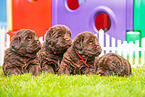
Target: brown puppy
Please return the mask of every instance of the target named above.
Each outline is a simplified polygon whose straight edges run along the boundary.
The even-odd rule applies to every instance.
[[[101,48],[98,42],[98,39],[97,38],[93,33],[89,32],[83,32],[76,36],[71,47],[67,50],[63,57],[58,74],[95,74],[95,67],[94,63],[95,61],[95,57],[97,57],[101,52]]]
[[[66,52],[66,50],[70,47],[72,43],[71,32],[69,28],[63,25],[56,25],[52,27],[47,31],[45,40],[43,44],[42,48],[39,53],[39,58],[42,70],[42,71],[47,72],[53,73],[58,71],[59,66],[58,66],[60,63],[62,59],[64,52]]]
[[[5,75],[18,74],[22,74],[26,72],[30,72],[33,75],[37,75],[41,73],[41,69],[39,63],[38,56],[37,58],[36,54],[41,48],[40,42],[39,41],[34,31],[26,29],[21,29],[23,30],[19,30],[16,35],[12,38],[12,40],[10,44],[10,46],[6,51],[5,57],[4,58],[3,71]]]
[[[97,74],[104,76],[108,76],[107,75],[109,76],[114,74],[115,75],[122,76],[126,76],[130,74],[131,74],[131,66],[129,62],[121,56],[118,55],[113,53],[109,53],[105,55],[100,58],[97,64]]]

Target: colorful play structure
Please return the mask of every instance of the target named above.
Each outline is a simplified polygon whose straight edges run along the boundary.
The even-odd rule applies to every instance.
[[[0,26],[2,27],[6,27],[7,25],[7,17],[6,4],[6,0],[1,0],[0,3]]]
[[[35,30],[38,37],[43,36],[44,36],[45,33],[47,29],[48,29],[52,26],[58,24],[63,24],[67,26],[71,29],[72,33],[73,40],[75,36],[79,33],[85,31],[90,31],[96,34],[101,29],[103,29],[105,33],[109,34],[110,36],[120,40],[124,40],[131,41],[139,40],[140,41],[144,36],[145,38],[145,13],[144,15],[145,9],[145,0],[7,0],[7,16],[8,28],[9,32],[8,33],[11,37],[16,34],[16,31],[22,28]],[[0,15],[1,17],[1,12]]]

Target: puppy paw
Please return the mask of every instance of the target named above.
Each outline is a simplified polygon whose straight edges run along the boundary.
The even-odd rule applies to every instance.
[[[42,67],[42,71],[44,72],[48,72],[54,74],[54,71],[52,67],[47,65],[44,66],[46,67]]]
[[[32,65],[31,67],[30,65],[29,72],[34,76],[41,74],[41,70],[39,66],[37,65]]]

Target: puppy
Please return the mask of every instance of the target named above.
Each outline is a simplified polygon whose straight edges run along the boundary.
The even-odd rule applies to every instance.
[[[66,50],[70,47],[72,43],[71,32],[69,28],[67,26],[63,25],[56,25],[52,27],[47,31],[44,43],[43,44],[42,48],[39,53],[39,58],[42,70],[44,72],[54,73],[58,71],[59,65],[62,59],[64,52],[66,52]]]
[[[59,71],[58,72],[59,75],[64,74],[95,74],[95,68],[96,68],[94,64],[95,60],[96,59],[94,58],[99,59],[97,58],[101,52],[101,48],[97,38],[93,33],[89,32],[84,32],[79,34],[75,37],[75,38],[72,45],[66,52],[63,57],[60,67]]]
[[[5,54],[3,67],[3,71],[5,75],[18,74],[22,74],[26,72],[30,72],[33,75],[37,75],[41,73],[41,69],[40,67],[38,58],[36,54],[41,48],[40,42],[39,41],[34,31],[26,29],[21,29],[23,30],[19,30],[16,35],[12,38],[10,45],[10,47],[6,50]]]
[[[109,53],[105,55],[100,58],[97,64],[97,74],[104,76],[108,76],[107,75],[109,76],[114,74],[115,75],[122,76],[126,76],[133,73],[131,71],[131,66],[129,62],[121,56],[118,55],[113,53]]]

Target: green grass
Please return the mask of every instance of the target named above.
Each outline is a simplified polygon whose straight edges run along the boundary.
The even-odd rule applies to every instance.
[[[101,77],[97,75],[68,75],[70,76],[65,75],[59,76],[54,74],[44,73],[41,74],[35,77],[28,73],[27,74],[19,75],[4,76],[2,69],[2,67],[0,67],[0,96],[3,97],[52,97],[145,97],[145,66],[143,67],[132,68],[133,74],[132,76],[126,77],[111,76],[109,77]]]

